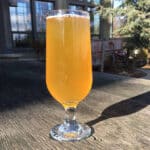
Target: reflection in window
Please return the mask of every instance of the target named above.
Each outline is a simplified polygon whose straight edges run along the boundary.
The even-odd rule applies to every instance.
[[[10,13],[11,30],[12,34],[13,46],[16,47],[32,47],[32,38],[31,34],[32,32],[31,19],[30,4],[30,0],[15,0],[17,1],[17,5],[13,6],[15,7],[11,6],[9,7]]]
[[[69,5],[69,9],[74,10],[83,10],[83,7],[79,5]]]
[[[29,0],[17,0],[17,7],[10,7],[9,10],[10,8],[10,13],[11,27],[11,31],[31,31],[31,21],[30,6]]]
[[[43,32],[44,31],[45,32],[46,23],[45,25],[46,22],[45,21],[45,16],[48,12],[54,8],[54,4],[51,2],[45,2],[39,1],[35,1],[36,15],[36,28],[37,32]]]

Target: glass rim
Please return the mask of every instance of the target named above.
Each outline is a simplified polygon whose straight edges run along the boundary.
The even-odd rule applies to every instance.
[[[64,9],[55,9],[53,10],[49,10],[46,16],[47,19],[50,15],[51,16],[63,15],[67,14],[78,15],[82,16],[89,17],[89,12],[84,10],[78,10]]]

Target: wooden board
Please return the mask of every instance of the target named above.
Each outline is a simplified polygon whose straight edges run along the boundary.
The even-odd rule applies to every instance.
[[[62,122],[64,115],[64,111],[62,107],[52,98],[46,94],[39,100],[37,96],[33,102],[21,105],[14,104],[13,106],[6,109],[1,110],[0,115],[0,150],[149,150],[150,148],[150,80],[138,79],[133,78],[129,78],[101,73],[94,73],[94,79],[93,88],[90,93],[86,100],[81,103],[78,108],[77,115],[77,119],[81,122],[89,124],[94,130],[94,133],[88,139],[77,142],[58,142],[49,138],[49,130],[55,125]],[[38,95],[43,90],[35,91]],[[28,96],[34,94],[33,92],[23,96]],[[8,97],[14,99],[9,94]],[[38,81],[38,78],[33,78]],[[18,77],[18,74],[15,75]]]

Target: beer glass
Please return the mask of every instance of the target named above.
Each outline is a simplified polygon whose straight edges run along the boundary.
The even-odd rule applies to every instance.
[[[60,141],[73,141],[80,140],[87,137],[91,135],[91,128],[84,124],[81,124],[76,121],[75,114],[76,108],[79,103],[86,97],[90,90],[92,85],[92,68],[91,51],[90,28],[90,20],[88,12],[83,11],[71,10],[54,10],[49,12],[48,16],[46,18],[46,81],[47,87],[49,91],[54,98],[56,100],[63,106],[66,112],[65,119],[63,123],[52,128],[50,132],[50,136],[54,139]]]

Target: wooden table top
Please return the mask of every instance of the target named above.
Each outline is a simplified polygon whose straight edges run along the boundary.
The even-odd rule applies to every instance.
[[[95,73],[93,87],[90,93],[84,101],[79,104],[77,111],[77,120],[83,123],[86,123],[92,127],[94,131],[91,137],[87,138],[86,140],[82,140],[78,142],[60,142],[53,140],[49,137],[49,131],[53,126],[62,122],[64,115],[64,111],[60,104],[57,103],[53,98],[46,94],[40,99],[37,95],[37,100],[30,102],[26,104],[19,105],[15,105],[11,106],[6,109],[1,109],[0,114],[0,150],[53,150],[57,149],[64,150],[149,150],[150,148],[150,80],[139,79],[122,77],[121,76],[111,75],[103,73]],[[36,99],[36,96],[40,91],[32,90],[30,94],[24,96],[30,97],[34,94],[35,95],[34,99]],[[11,99],[11,95],[7,95]],[[41,90],[46,87],[41,87]]]

